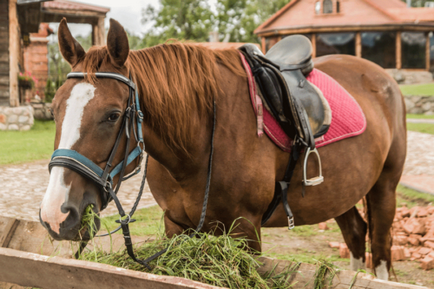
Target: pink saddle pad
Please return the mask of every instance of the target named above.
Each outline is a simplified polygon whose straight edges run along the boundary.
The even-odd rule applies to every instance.
[[[332,113],[332,118],[329,130],[326,134],[316,140],[316,147],[322,147],[334,142],[359,135],[365,131],[366,127],[366,118],[361,108],[354,98],[338,83],[332,77],[319,70],[315,69],[308,75],[307,80],[320,89],[327,100],[330,106]],[[256,87],[251,70],[243,55],[240,55],[248,76],[251,100],[258,122],[258,136],[264,131],[271,140],[280,148],[285,151],[289,152],[291,147],[292,140],[286,135],[278,123],[266,109],[262,109],[261,99],[256,95]]]

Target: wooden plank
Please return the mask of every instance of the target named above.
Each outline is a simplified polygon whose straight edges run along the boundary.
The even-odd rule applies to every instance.
[[[9,86],[9,77],[0,75],[0,85],[5,85]]]
[[[19,221],[16,219],[12,219],[8,218],[8,219],[4,221],[5,222],[0,221],[0,247],[8,247],[9,244],[11,239],[14,234],[17,227],[18,227]]]
[[[312,58],[315,58],[316,56],[316,34],[312,34],[311,43],[312,41]]]
[[[362,33],[358,32],[356,34],[356,57],[357,57],[361,58],[362,56],[362,45],[361,34]]]
[[[429,71],[430,69],[430,48],[431,50],[430,42],[430,38],[429,33],[426,33],[426,56],[425,54],[426,62],[426,70]]]
[[[379,280],[369,274],[361,273],[357,273],[353,271],[344,271],[338,271],[333,280],[333,284],[329,288],[340,289],[348,289],[355,278],[354,285],[350,288],[357,289],[415,289],[428,288],[419,286],[394,282]],[[289,279],[291,284],[295,284],[290,288],[301,289],[313,288],[314,280],[317,266],[310,264],[300,264],[299,266],[295,267],[294,272]],[[284,272],[289,268],[293,268],[298,264],[295,262],[284,260],[278,260],[265,257],[260,257],[259,260],[263,265],[258,270],[259,274],[264,274],[268,272],[273,272],[273,276]]]
[[[0,98],[7,99],[5,98],[10,98],[9,91],[9,86],[8,89],[4,89],[0,90]]]
[[[401,46],[402,48],[401,37],[401,33],[399,30],[396,34],[396,67],[397,69],[401,69],[402,67],[402,51]]]
[[[19,67],[18,63],[20,58],[20,47],[21,45],[19,31],[19,27],[17,11],[17,0],[9,0],[9,58],[10,66],[9,70],[10,80],[9,94],[10,98],[10,106],[19,106],[18,80]]]
[[[425,25],[420,23],[417,26],[405,24],[389,25],[352,25],[340,26],[332,27],[310,26],[295,28],[290,28],[278,30],[272,29],[274,30],[265,31],[257,34],[258,37],[264,37],[275,36],[276,32],[281,35],[302,34],[316,33],[339,32],[346,32],[369,31],[418,31],[429,32],[433,30],[434,26],[431,24],[427,24]]]
[[[204,284],[179,277],[161,276],[146,273],[123,269],[112,266],[78,260],[44,256],[32,253],[22,252],[12,249],[0,248],[0,281],[12,283],[24,286],[29,286],[41,288],[56,288],[60,289],[67,288],[98,289],[96,288],[142,288],[165,289],[194,288],[213,289],[218,287]]]

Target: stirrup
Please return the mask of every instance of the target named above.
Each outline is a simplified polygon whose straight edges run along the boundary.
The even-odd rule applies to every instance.
[[[324,181],[324,177],[322,175],[322,171],[321,160],[318,152],[316,148],[315,147],[312,151],[308,146],[305,156],[303,167],[303,182],[304,186],[315,186],[320,184]],[[313,152],[317,157],[319,164],[319,176],[309,179],[307,179],[307,163],[309,156]]]

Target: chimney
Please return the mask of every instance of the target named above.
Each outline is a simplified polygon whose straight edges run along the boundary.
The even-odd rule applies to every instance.
[[[209,32],[209,42],[219,42],[219,33],[216,31],[213,31]]]
[[[406,0],[407,6],[409,9],[411,6],[411,0]]]

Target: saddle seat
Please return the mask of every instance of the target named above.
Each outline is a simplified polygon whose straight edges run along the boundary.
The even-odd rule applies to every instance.
[[[255,44],[246,44],[239,48],[246,55],[255,77],[256,82],[260,89],[262,99],[267,109],[272,113],[288,136],[293,139],[297,135],[303,139],[311,149],[314,149],[315,143],[314,139],[323,135],[327,132],[331,122],[331,113],[330,106],[320,90],[315,86],[306,80],[306,76],[313,70],[312,53],[312,46],[310,41],[307,37],[300,35],[295,35],[286,37],[271,48],[265,56]]]

